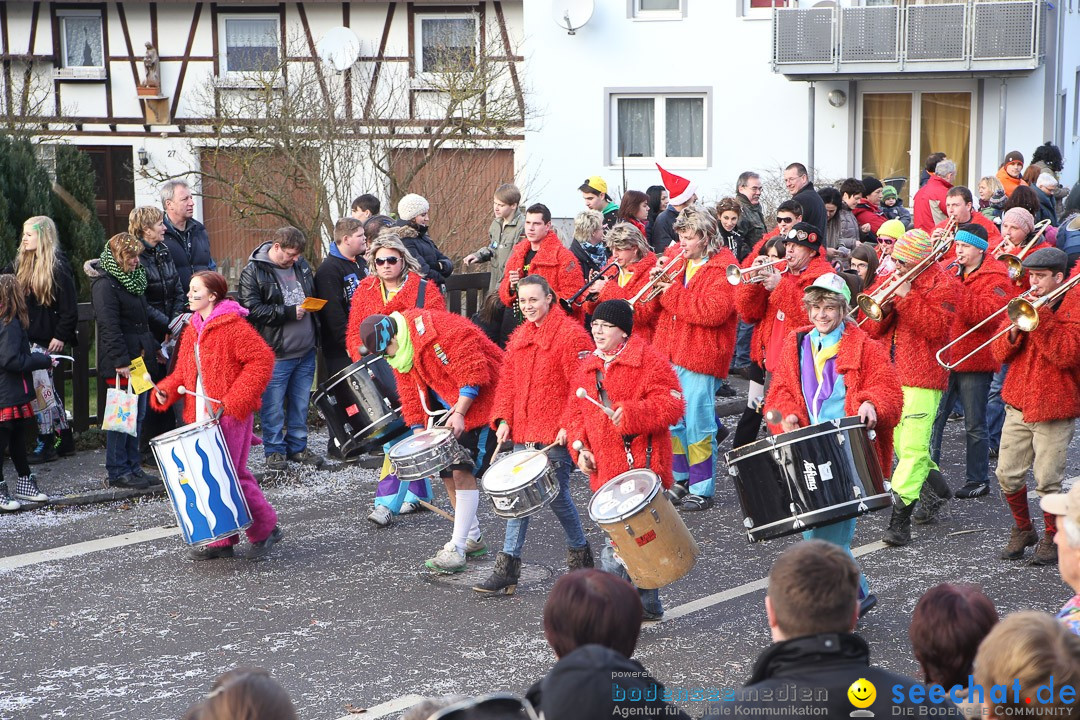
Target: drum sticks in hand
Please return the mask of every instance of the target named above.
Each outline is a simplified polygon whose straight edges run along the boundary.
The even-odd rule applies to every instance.
[[[579,387],[575,393],[578,398],[586,400],[592,403],[601,409],[609,418],[613,417],[615,411],[611,409],[589,396],[587,392],[583,387]]]

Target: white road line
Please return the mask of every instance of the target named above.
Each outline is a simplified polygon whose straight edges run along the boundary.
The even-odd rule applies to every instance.
[[[394,699],[373,707],[367,709],[361,713],[354,713],[346,714],[337,720],[351,720],[379,718],[400,712],[426,699],[424,696],[409,694]]]
[[[166,538],[179,534],[179,528],[175,526],[167,527],[163,526],[140,531],[63,546],[46,550],[0,558],[0,570],[9,570],[61,559],[76,557],[99,551]]]

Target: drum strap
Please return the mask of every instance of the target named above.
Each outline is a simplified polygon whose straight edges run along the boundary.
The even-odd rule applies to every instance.
[[[425,305],[427,280],[421,276],[417,296],[416,305],[415,307],[419,309],[423,309]]]
[[[603,377],[600,370],[596,370],[595,372],[598,395],[601,402],[605,407],[610,408],[611,406],[610,400],[603,385]],[[628,466],[631,469],[635,467],[633,454],[631,447],[633,441],[638,435],[623,435],[622,438]],[[652,439],[650,436],[647,443],[645,468],[651,468],[651,463],[653,450]]]

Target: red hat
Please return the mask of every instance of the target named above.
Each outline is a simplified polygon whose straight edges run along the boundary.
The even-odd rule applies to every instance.
[[[696,184],[687,179],[673,174],[667,171],[657,163],[657,167],[660,172],[663,184],[669,194],[669,202],[673,205],[681,205],[687,203],[696,193],[697,188]]]

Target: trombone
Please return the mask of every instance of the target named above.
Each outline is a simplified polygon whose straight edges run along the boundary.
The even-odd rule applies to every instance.
[[[737,264],[731,264],[726,267],[726,276],[729,283],[734,286],[745,284],[759,283],[764,281],[765,277],[760,271],[777,265],[786,261],[781,258],[744,269]],[[777,270],[781,274],[787,272],[787,265]]]
[[[1010,279],[1015,280],[1019,279],[1023,273],[1022,261],[1026,255],[1037,243],[1051,223],[1051,219],[1045,219],[1034,225],[1032,237],[1016,252],[996,255],[1005,242],[1004,238],[995,251],[993,255],[1007,265]]]
[[[862,310],[867,317],[857,324],[861,324],[868,318],[879,322],[891,312],[891,303],[896,292],[904,283],[914,280],[925,271],[938,263],[952,245],[954,240],[953,235],[943,234],[928,256],[909,269],[898,278],[895,273],[873,293],[860,293],[856,299],[856,310]],[[951,219],[950,224],[956,224]]]
[[[1055,302],[1080,282],[1080,275],[1075,275],[1056,289],[1040,297],[1029,299],[1032,289],[1026,291],[946,345],[937,352],[936,357],[939,364],[947,370],[953,370],[967,360],[1013,329],[1028,333],[1037,329],[1040,323],[1038,311],[1043,306]],[[942,359],[943,353],[1003,313],[1007,313],[1009,324],[983,343],[958,360],[948,363]]]
[[[662,282],[666,283],[673,282],[675,276],[684,268],[675,266],[685,260],[685,252],[680,250],[662,270],[640,290],[629,302],[632,307],[639,301],[649,302],[655,299],[661,295],[664,291],[658,286]]]

